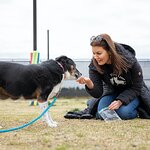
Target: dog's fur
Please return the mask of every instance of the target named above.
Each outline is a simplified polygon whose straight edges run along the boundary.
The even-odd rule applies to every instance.
[[[73,60],[65,56],[60,56],[54,60],[50,59],[52,60],[45,61],[40,64],[34,64],[24,65],[15,63],[7,62],[0,62],[0,99],[8,99],[6,98],[18,99],[22,96],[26,99],[30,99],[37,98],[39,104],[42,111],[47,107],[47,100],[57,95],[60,89],[63,79],[67,79],[72,78],[77,79],[81,74],[76,68],[76,66]],[[49,126],[53,127],[57,126],[57,124],[53,122],[52,118],[47,113],[44,117],[44,121],[46,121]]]

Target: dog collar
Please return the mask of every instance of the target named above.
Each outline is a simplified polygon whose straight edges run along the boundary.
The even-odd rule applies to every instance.
[[[61,63],[57,62],[58,64],[62,69],[65,74],[65,72],[64,68]]]

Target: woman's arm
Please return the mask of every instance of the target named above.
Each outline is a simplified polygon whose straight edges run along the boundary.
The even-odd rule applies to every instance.
[[[137,62],[135,62],[131,69],[132,82],[132,86],[127,89],[120,94],[119,95],[116,99],[121,100],[121,102],[124,102],[122,103],[127,104],[135,98],[139,96],[141,92],[141,88],[143,87],[143,76],[141,67],[139,63]]]
[[[99,73],[98,72],[91,69],[89,69],[89,78],[85,77],[83,77],[83,76],[78,79],[77,78],[77,82],[81,84],[85,84],[85,88],[86,90],[92,97],[97,98],[101,97],[101,96],[103,92],[103,84]]]

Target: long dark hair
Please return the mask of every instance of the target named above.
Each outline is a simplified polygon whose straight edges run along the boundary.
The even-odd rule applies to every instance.
[[[121,55],[122,54],[117,53],[116,49],[115,44],[112,40],[110,36],[106,34],[101,34],[96,37],[100,37],[98,41],[97,39],[99,38],[94,37],[90,44],[92,47],[97,46],[103,47],[106,51],[109,51],[110,55],[111,63],[113,67],[113,73],[117,74],[115,75],[120,75],[123,71],[126,72],[127,72],[128,68],[130,68],[130,66],[131,65],[127,64],[126,58]],[[93,58],[93,63],[94,65],[101,74],[105,73],[104,72],[103,66],[98,65],[97,61]]]

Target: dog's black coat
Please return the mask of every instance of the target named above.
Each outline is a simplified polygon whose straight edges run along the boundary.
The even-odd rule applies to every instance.
[[[36,64],[24,65],[15,63],[5,62],[0,62],[0,99],[4,99],[8,98],[17,99],[22,95],[25,99],[38,98],[39,101],[40,100],[46,101],[49,95],[54,87],[55,86],[61,82],[64,73],[67,71],[71,73],[75,73],[76,79],[80,74],[80,73],[76,68],[76,66],[73,60],[65,56],[61,56],[55,60],[49,60],[44,62],[40,64]]]

